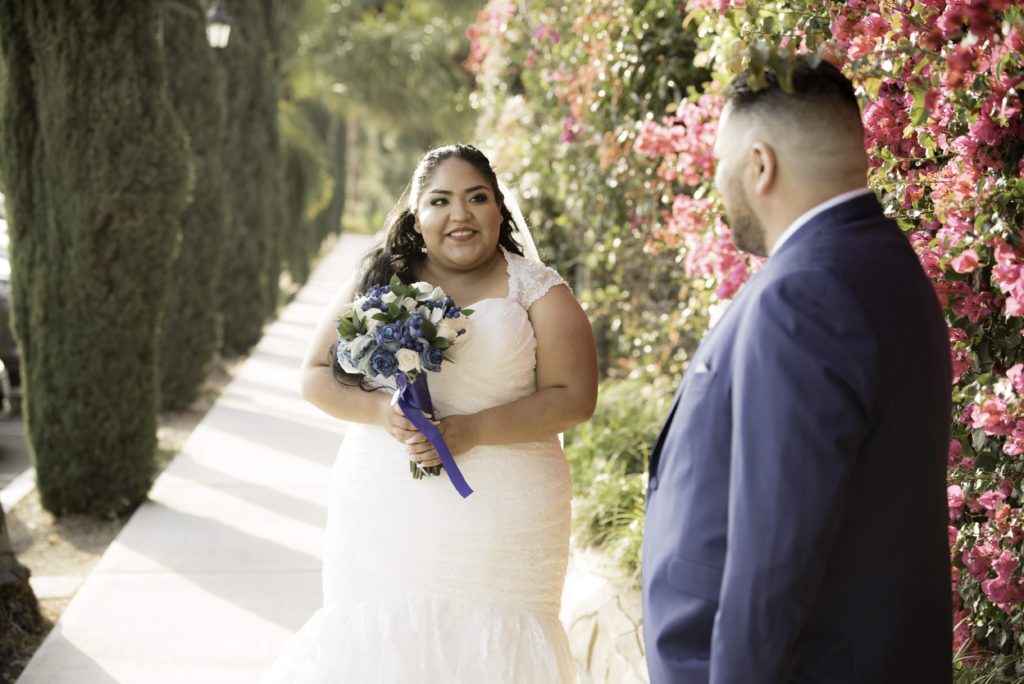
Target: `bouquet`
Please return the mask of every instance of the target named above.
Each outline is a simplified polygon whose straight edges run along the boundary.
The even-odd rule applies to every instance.
[[[472,310],[459,308],[441,289],[422,282],[406,285],[395,275],[388,285],[375,285],[364,295],[356,299],[349,310],[339,318],[337,329],[339,337],[335,356],[344,371],[379,380],[394,379],[398,389],[395,398],[403,413],[431,443],[439,455],[442,465],[423,468],[411,461],[410,468],[414,478],[419,479],[425,474],[438,475],[444,469],[461,495],[466,498],[471,492],[435,425],[422,414],[435,415],[427,383],[427,373],[440,371],[450,349],[468,333],[466,318],[472,314]]]

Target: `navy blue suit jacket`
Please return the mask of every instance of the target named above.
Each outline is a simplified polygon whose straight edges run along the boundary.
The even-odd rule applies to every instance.
[[[643,553],[644,630],[652,684],[946,683],[951,680],[951,594],[945,482],[951,408],[951,373],[947,330],[937,298],[905,236],[870,195],[855,197],[814,217],[785,242],[742,289],[693,355],[665,427],[652,454]]]

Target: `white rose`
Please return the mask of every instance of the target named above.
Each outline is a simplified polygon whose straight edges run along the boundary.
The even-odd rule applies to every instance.
[[[397,296],[394,292],[388,292],[381,296],[381,301],[387,305],[396,300]]]
[[[418,372],[422,371],[421,359],[419,353],[411,349],[401,348],[396,354],[399,370],[407,374],[414,372]]]
[[[444,308],[435,308],[430,310],[428,317],[431,323],[436,325],[442,320],[444,313]]]
[[[407,298],[402,301],[402,307],[411,314],[415,313],[418,303],[415,299],[411,298]]]
[[[433,291],[436,288],[428,283],[421,281],[413,283],[412,287],[416,288],[420,295],[426,295]]]
[[[462,328],[462,325],[455,325],[455,319],[445,318],[440,321],[437,325],[437,335],[446,339],[452,342],[456,340],[458,330]]]
[[[374,315],[384,313],[380,310],[375,308],[369,308],[364,314],[366,321],[368,332],[373,333],[382,322],[373,318]]]
[[[444,292],[440,287],[435,287],[430,294],[429,299],[439,301],[443,301],[446,296]]]

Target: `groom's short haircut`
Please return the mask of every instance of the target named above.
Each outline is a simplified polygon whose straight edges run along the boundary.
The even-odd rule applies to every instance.
[[[765,69],[763,81],[757,89],[751,87],[747,73],[742,73],[733,80],[726,93],[726,102],[734,113],[774,119],[801,126],[825,123],[834,126],[849,127],[857,126],[852,130],[862,130],[860,108],[853,85],[839,69],[825,61],[821,61],[815,66],[811,66],[808,55],[798,55],[792,73],[793,92],[785,92],[777,76],[771,69]]]

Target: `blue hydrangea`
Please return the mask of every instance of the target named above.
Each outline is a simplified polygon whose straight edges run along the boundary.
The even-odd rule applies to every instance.
[[[461,307],[457,306],[453,306],[446,312],[445,317],[454,319],[461,317]]]
[[[387,306],[383,302],[382,297],[391,291],[390,287],[386,285],[384,286],[374,285],[369,289],[365,295],[366,299],[360,308],[364,311],[374,308],[381,310],[386,310]]]
[[[425,322],[425,318],[421,314],[416,314],[409,317],[405,322],[405,328],[411,338],[419,338],[423,336],[423,326]]]

